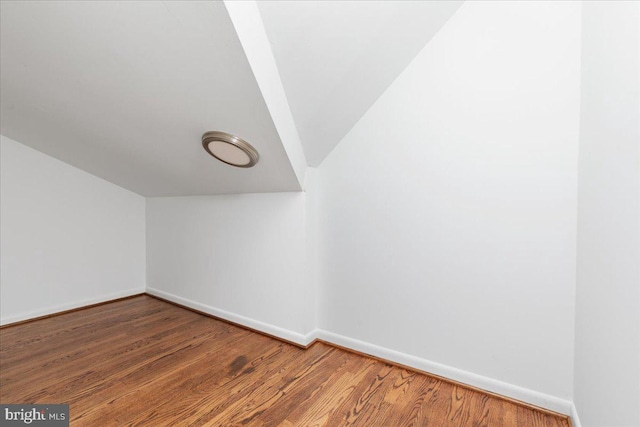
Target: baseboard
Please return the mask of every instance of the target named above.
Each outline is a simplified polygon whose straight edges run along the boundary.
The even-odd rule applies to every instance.
[[[46,308],[4,317],[0,317],[0,326],[5,327],[38,319],[81,309],[87,308],[91,306],[97,305],[132,296],[139,295],[145,293],[144,288],[137,288],[108,294],[93,298],[86,299],[56,306]]]
[[[316,339],[315,331],[308,334],[304,334],[292,331],[273,325],[207,305],[163,291],[151,288],[147,288],[145,293],[160,298],[211,316],[225,320],[229,322],[302,347],[307,347]]]
[[[581,427],[581,425],[577,410],[575,403],[571,402],[571,411],[570,418],[571,416],[572,427]]]
[[[301,347],[307,347],[317,340],[362,353],[393,363],[440,377],[444,379],[510,399],[518,403],[522,403],[565,415],[573,415],[574,411],[572,402],[486,377],[392,350],[323,330],[316,329],[305,335],[206,305],[156,289],[147,288],[148,294],[238,325],[297,345]]]
[[[238,325],[293,344],[306,348],[318,340],[351,350],[373,356],[386,361],[437,376],[447,380],[469,386],[507,398],[520,403],[526,404],[568,416],[572,414],[572,402],[552,396],[465,371],[354,339],[320,329],[316,329],[305,335],[223,310],[166,292],[150,288],[145,291],[150,295]]]
[[[552,396],[472,373],[386,348],[381,347],[361,341],[323,330],[317,330],[317,338],[322,341],[376,357],[400,365],[440,377],[447,380],[466,385],[523,403],[564,415],[572,415],[572,402]]]
[[[28,321],[98,305],[145,293],[149,295],[175,304],[240,326],[293,344],[305,348],[318,341],[374,357],[390,363],[426,373],[460,385],[478,389],[521,404],[528,405],[569,416],[574,427],[581,427],[575,404],[569,401],[455,368],[344,336],[320,329],[316,329],[307,334],[302,334],[203,304],[166,292],[151,288],[145,290],[133,289],[45,309],[2,318],[0,324],[3,328]]]

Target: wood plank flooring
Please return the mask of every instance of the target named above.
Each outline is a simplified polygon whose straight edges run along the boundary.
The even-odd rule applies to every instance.
[[[567,418],[539,411],[470,389],[320,343],[305,350],[253,332],[183,309],[148,296],[133,298],[0,330],[0,403],[69,403],[72,426],[331,426],[539,426],[570,427]]]

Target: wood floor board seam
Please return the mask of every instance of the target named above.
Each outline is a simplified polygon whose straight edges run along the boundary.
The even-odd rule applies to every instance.
[[[460,382],[409,366],[343,346],[322,339],[316,338],[307,345],[303,345],[289,341],[273,335],[262,332],[228,320],[166,299],[152,294],[145,294],[148,296],[205,316],[257,333],[306,350],[318,343],[322,343],[346,351],[366,357],[378,360],[384,363],[444,381],[453,385],[489,395],[499,399],[534,410],[544,412],[550,415],[564,418],[570,422],[570,417],[566,415],[530,404],[525,402],[467,384]]]
[[[319,425],[401,425],[438,420],[448,426],[487,425],[496,420],[506,426],[572,426],[571,417],[511,398],[321,339],[303,345],[149,294],[142,293],[0,326],[0,394],[3,400],[25,398],[40,400],[57,396],[72,403],[72,422],[111,425],[107,420],[122,422],[135,407],[140,410],[131,421],[139,425],[160,425],[176,421],[175,416],[184,418],[184,422],[211,425],[216,422],[249,425],[273,425],[290,426],[313,422]],[[184,392],[186,401],[176,406],[177,414],[160,404],[170,395]],[[211,325],[180,314],[187,311],[215,320]],[[87,325],[77,313],[85,310],[92,323]],[[212,370],[199,379],[196,373],[203,368]],[[38,321],[44,321],[44,335],[38,331]],[[118,343],[118,348],[109,350],[108,342]],[[34,378],[39,378],[36,388],[29,388]],[[100,354],[111,355],[105,359],[95,359]],[[133,409],[127,406],[129,401],[136,402]],[[101,319],[101,307],[107,315]]]

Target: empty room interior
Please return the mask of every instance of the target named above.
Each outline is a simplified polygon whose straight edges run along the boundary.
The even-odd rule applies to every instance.
[[[145,426],[398,426],[640,427],[640,1],[0,1],[0,236],[0,425]]]

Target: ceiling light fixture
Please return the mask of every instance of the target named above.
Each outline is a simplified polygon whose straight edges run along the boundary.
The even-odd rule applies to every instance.
[[[247,168],[254,166],[259,161],[259,155],[256,149],[252,145],[240,138],[229,133],[217,131],[211,131],[203,134],[202,139],[203,148],[212,156],[221,161],[227,164],[238,167]]]

